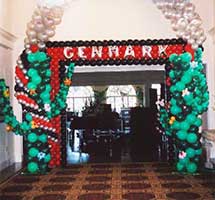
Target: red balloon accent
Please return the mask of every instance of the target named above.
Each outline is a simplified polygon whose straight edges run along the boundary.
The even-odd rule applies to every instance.
[[[30,50],[34,53],[38,51],[39,49],[40,48],[36,45],[31,45],[30,48]]]

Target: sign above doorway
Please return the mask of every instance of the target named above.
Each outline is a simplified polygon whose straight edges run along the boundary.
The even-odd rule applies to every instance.
[[[166,63],[169,57],[173,53],[180,54],[184,52],[190,52],[193,56],[194,52],[190,45],[186,43],[183,39],[162,39],[158,40],[156,39],[152,40],[148,39],[149,40],[125,40],[119,41],[119,40],[89,41],[58,41],[50,42],[50,41],[46,43],[47,48],[47,52],[49,56],[56,60],[66,61],[70,61],[75,62],[76,66],[88,65],[92,66],[99,65],[134,65],[132,64],[139,65],[137,64],[146,65],[162,65]]]

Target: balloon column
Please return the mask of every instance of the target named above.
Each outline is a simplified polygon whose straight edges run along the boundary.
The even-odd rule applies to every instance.
[[[195,54],[195,59],[192,63],[192,55],[186,52],[180,55],[172,54],[169,59],[172,67],[169,73],[170,85],[170,96],[171,98],[168,107],[161,107],[160,112],[160,120],[164,129],[166,130],[166,134],[170,135],[175,139],[175,143],[177,150],[178,156],[178,160],[176,166],[178,171],[186,171],[190,173],[196,172],[198,168],[199,160],[202,151],[200,139],[202,134],[199,131],[199,127],[202,125],[201,114],[207,110],[209,103],[209,95],[205,76],[203,72],[204,67],[202,63],[202,51],[199,47]]]
[[[4,116],[4,120],[7,125],[7,130],[12,131],[19,135],[23,135],[27,141],[27,170],[31,173],[46,173],[49,164],[51,168],[51,162],[55,165],[60,165],[60,160],[55,160],[54,164],[49,150],[50,144],[50,140],[58,141],[60,138],[55,133],[56,129],[53,125],[53,119],[60,114],[62,110],[66,108],[66,97],[70,86],[75,64],[72,63],[68,66],[66,71],[63,75],[63,79],[58,93],[53,100],[51,100],[50,93],[53,88],[50,84],[50,80],[51,72],[49,68],[50,64],[50,59],[45,52],[39,51],[38,47],[34,52],[27,55],[26,56],[28,64],[28,70],[21,69],[19,66],[16,67],[17,83],[15,90],[18,101],[22,104],[25,118],[23,123],[19,123],[14,115],[9,102],[9,92],[3,80],[0,81],[1,106]],[[60,150],[56,153],[60,154]]]

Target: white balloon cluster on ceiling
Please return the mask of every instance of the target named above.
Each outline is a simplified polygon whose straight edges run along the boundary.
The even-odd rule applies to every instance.
[[[176,31],[177,37],[182,38],[192,45],[192,49],[197,49],[206,39],[204,31],[201,27],[202,21],[199,15],[195,11],[195,7],[192,3],[187,0],[153,0],[156,5],[163,13],[165,17],[171,21],[173,30]],[[45,48],[45,42],[55,35],[56,25],[60,24],[62,19],[64,8],[68,6],[73,0],[37,0],[38,6],[33,15],[31,21],[27,25],[27,29],[26,33],[27,37],[25,40],[25,47],[29,52],[30,44],[37,44],[41,48]]]
[[[55,35],[55,33],[56,25],[60,24],[62,19],[63,14],[63,10],[62,8],[57,6],[53,7],[44,7],[38,6],[38,7],[34,12],[32,18],[32,19],[27,25],[27,29],[26,33],[27,37],[25,40],[25,48],[28,49],[30,44],[38,44],[40,48],[43,48],[45,42]]]
[[[200,45],[202,45],[206,38],[204,31],[201,26],[202,25],[202,21],[198,13],[195,12],[195,7],[190,1],[186,0],[154,0],[155,5],[156,4],[157,8],[161,10],[165,17],[171,21],[172,27],[173,30],[176,31],[177,37],[182,38],[188,42],[190,44],[191,44],[193,49],[197,49]]]

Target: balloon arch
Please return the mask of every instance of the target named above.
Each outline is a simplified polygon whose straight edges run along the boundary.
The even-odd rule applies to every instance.
[[[167,19],[170,19],[179,39],[141,40],[113,41],[80,41],[50,42],[49,39],[55,35],[55,25],[60,24],[63,13],[62,7],[43,2],[35,11],[31,21],[27,26],[25,45],[25,49],[17,61],[15,95],[23,109],[23,122],[21,123],[16,120],[9,102],[9,91],[5,84],[4,80],[0,80],[0,93],[1,109],[4,115],[4,120],[7,125],[7,130],[12,131],[16,134],[24,136],[26,153],[25,157],[27,169],[30,173],[46,173],[48,169],[62,165],[66,165],[66,136],[65,117],[66,99],[69,88],[72,83],[72,78],[75,66],[89,65],[93,66],[98,65],[165,65],[166,75],[166,99],[160,102],[160,122],[167,135],[173,139],[177,156],[175,159],[177,171],[195,173],[198,169],[199,165],[199,161],[202,151],[200,139],[201,135],[199,128],[202,125],[201,114],[207,110],[209,97],[207,85],[205,76],[203,72],[204,67],[202,63],[202,48],[199,48],[205,39],[204,32],[201,28],[201,20],[199,16],[195,11],[194,5],[188,1],[181,0],[179,1],[156,1],[155,3],[159,9],[161,9]]]

